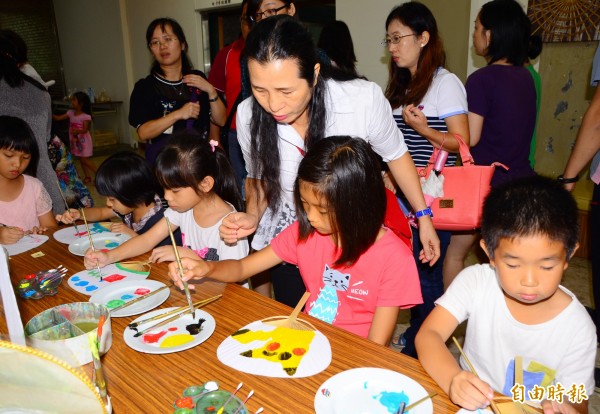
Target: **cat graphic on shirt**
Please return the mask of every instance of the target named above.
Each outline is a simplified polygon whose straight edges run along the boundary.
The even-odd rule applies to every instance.
[[[346,292],[349,286],[350,280],[350,274],[345,274],[331,268],[326,263],[323,273],[323,279],[324,285],[321,289],[317,298],[309,312],[310,315],[331,324],[335,319],[338,312],[339,301],[337,291]]]

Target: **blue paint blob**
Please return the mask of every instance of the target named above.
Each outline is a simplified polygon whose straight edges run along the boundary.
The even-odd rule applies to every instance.
[[[125,294],[121,296],[121,299],[124,300],[130,299],[134,297],[133,295],[129,294]]]
[[[70,279],[73,281],[77,281],[81,280],[79,276],[74,276]]]
[[[388,412],[392,414],[396,413],[400,404],[404,402],[408,406],[409,399],[407,395],[403,392],[388,392],[384,391],[372,397],[377,400],[379,403],[385,407]]]
[[[85,290],[89,292],[89,291],[93,291],[98,289],[98,287],[94,285],[86,287],[86,289]]]
[[[74,284],[77,286],[85,286],[89,284],[89,282],[87,281],[81,281],[77,283]]]
[[[120,245],[118,244],[120,243],[114,242],[109,242],[105,244],[105,247],[108,248],[114,248]]]

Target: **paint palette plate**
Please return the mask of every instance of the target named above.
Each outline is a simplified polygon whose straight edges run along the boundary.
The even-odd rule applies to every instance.
[[[381,414],[395,413],[402,401],[408,405],[428,395],[427,391],[418,383],[409,377],[390,370],[378,368],[358,368],[345,371],[331,377],[320,386],[315,396],[314,405],[317,414],[339,414],[353,412],[358,413]],[[434,409],[430,399],[410,410],[410,414],[432,414]]]
[[[102,276],[102,282],[96,268],[84,270],[73,275],[68,280],[68,285],[77,292],[88,295],[92,295],[98,291],[115,283],[121,283],[127,280],[142,280],[147,278],[150,274],[149,265],[147,271],[140,271],[137,266],[118,263],[115,263],[104,267],[100,269]]]
[[[217,357],[224,364],[240,371],[256,375],[280,378],[301,378],[315,375],[326,369],[330,364],[332,355],[330,341],[319,331],[296,330],[269,325],[261,321],[255,321],[245,326],[225,339],[217,349]]]
[[[196,308],[193,318],[190,313],[185,313],[184,315],[168,324],[161,326],[139,337],[135,337],[136,331],[127,327],[123,334],[126,345],[140,352],[152,354],[164,354],[177,352],[189,349],[198,345],[207,340],[212,334],[216,327],[215,319],[207,312]],[[158,309],[141,316],[131,322],[138,321],[176,309],[177,307]],[[201,331],[197,334],[190,334],[187,328],[193,324],[197,324],[200,319],[205,319],[201,326]],[[160,322],[160,319],[148,322],[148,325]],[[146,329],[147,325],[141,325],[139,329]]]
[[[48,236],[36,234],[32,234],[30,235],[26,235],[17,242],[13,244],[2,245],[7,251],[9,256],[13,256],[27,251],[35,248],[46,242],[49,238]]]
[[[92,239],[94,246],[97,250],[109,250],[113,249],[129,239],[129,235],[124,234],[107,232],[108,233],[103,233],[92,235]],[[90,248],[89,237],[85,237],[74,243],[68,245],[68,250],[74,254],[80,256],[84,256],[86,251]]]
[[[154,280],[128,280],[111,285],[95,293],[90,297],[89,301],[98,304],[105,305],[110,311],[113,309],[139,297],[166,286],[164,283]],[[170,289],[163,289],[163,290],[145,299],[139,301],[122,309],[115,312],[111,312],[111,317],[123,317],[137,315],[152,310],[164,302],[170,296]]]
[[[52,236],[58,241],[65,244],[71,244],[81,240],[83,238],[87,238],[87,232],[83,223],[77,224],[77,229],[72,224],[67,227],[57,231]],[[103,233],[108,233],[113,223],[111,222],[95,222],[93,223],[88,223],[90,229],[90,233],[93,235]],[[79,234],[77,231],[78,228]]]

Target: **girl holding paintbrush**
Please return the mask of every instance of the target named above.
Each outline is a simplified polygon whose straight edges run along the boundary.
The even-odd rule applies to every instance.
[[[206,260],[240,259],[248,254],[248,244],[246,238],[229,245],[219,237],[219,226],[225,217],[241,208],[242,202],[232,169],[224,153],[217,146],[215,141],[208,142],[185,131],[171,140],[159,155],[156,161],[156,173],[159,182],[165,190],[164,198],[168,201],[169,207],[163,215],[170,220],[172,229],[181,229],[182,246],[178,247],[178,252],[181,257],[202,258]],[[86,252],[85,263],[88,268],[95,267],[97,263],[102,267],[108,264],[148,252],[162,240],[169,237],[167,221],[163,218],[142,235],[131,239],[114,249],[107,252]],[[170,246],[162,246],[153,250],[149,260],[155,262],[172,261],[176,259],[173,250]]]
[[[8,116],[0,116],[0,244],[12,244],[18,242],[25,234],[32,233],[37,234],[45,232],[49,228],[58,226],[52,214],[52,204],[50,196],[40,181],[34,177],[39,156],[38,148],[34,135],[26,122],[19,118]]]

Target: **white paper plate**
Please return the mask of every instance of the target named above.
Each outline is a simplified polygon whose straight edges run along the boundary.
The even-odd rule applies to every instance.
[[[5,247],[10,257],[27,251],[35,248],[41,245],[47,241],[49,237],[45,235],[31,234],[32,235],[27,235],[22,238],[17,242],[13,244],[1,245]]]
[[[258,375],[280,378],[299,378],[315,375],[327,368],[331,361],[331,347],[327,338],[320,331],[302,331],[315,333],[308,343],[297,337],[291,337],[284,331],[274,332],[276,327],[256,320],[237,331],[248,330],[244,335],[233,335],[228,337],[222,342],[217,350],[217,356],[222,363],[243,372]],[[263,349],[274,343],[278,344],[276,349],[268,349],[275,353],[273,360],[269,360],[257,357],[243,356],[242,353],[251,353],[260,355]],[[297,355],[295,350],[300,348],[305,352],[299,360],[296,355],[281,362],[278,357],[285,352]],[[253,339],[246,335],[260,336],[261,339]],[[290,370],[295,368],[294,373]]]
[[[163,283],[155,280],[130,280],[117,283],[107,287],[95,293],[90,297],[89,301],[107,306],[109,311],[129,301],[156,290],[167,285]],[[170,296],[170,289],[163,289],[162,291],[115,312],[111,312],[111,317],[125,317],[140,314],[146,312],[155,308],[164,302]]]
[[[320,386],[315,396],[314,405],[317,414],[344,414],[348,413],[367,414],[394,414],[402,401],[408,405],[428,395],[427,391],[418,383],[412,379],[402,374],[390,370],[378,368],[358,368],[345,371],[331,377]],[[433,408],[431,400],[427,400],[410,410],[409,414],[433,414]]]
[[[114,284],[122,283],[128,280],[141,280],[145,279],[150,275],[149,266],[147,271],[132,270],[131,266],[115,263],[106,266],[100,269],[102,280],[101,282],[100,277],[96,268],[84,270],[73,275],[68,280],[68,285],[77,292],[88,295],[92,295],[98,291]]]
[[[67,225],[68,227],[62,229],[57,231],[52,236],[58,241],[65,244],[70,244],[79,241],[83,238],[87,238],[87,232],[84,223],[77,223],[77,229],[72,225]],[[90,233],[93,235],[103,233],[108,233],[113,223],[111,222],[95,222],[93,223],[88,223],[90,229]],[[77,231],[78,228],[79,234]]]
[[[92,234],[92,239],[94,246],[97,250],[111,250],[118,246],[130,238],[128,235],[124,234],[107,232],[108,233]],[[69,251],[74,254],[80,256],[84,256],[85,252],[90,248],[89,238],[86,236],[73,243],[68,246]]]
[[[215,329],[216,323],[213,317],[208,313],[199,309],[195,309],[194,317],[188,312],[172,322],[154,329],[139,337],[135,337],[136,331],[127,327],[123,334],[126,345],[140,352],[152,354],[164,354],[177,352],[189,349],[198,345],[205,341],[211,336]],[[135,319],[134,322],[176,309],[175,307],[154,310]],[[198,323],[199,319],[204,319],[201,332],[195,335],[191,335],[186,328],[190,324]],[[139,330],[145,329],[153,324],[160,322],[160,320],[156,320],[144,325],[140,325]]]

